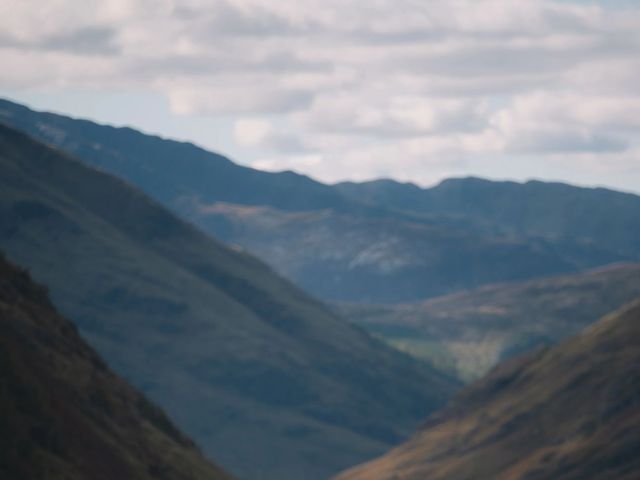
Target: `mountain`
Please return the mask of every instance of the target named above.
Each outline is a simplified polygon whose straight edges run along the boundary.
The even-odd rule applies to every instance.
[[[481,479],[504,480],[601,480],[605,479],[630,480],[640,478],[640,328],[640,300],[601,320],[578,336],[551,349],[545,349],[500,366],[488,376],[466,389],[444,410],[436,414],[407,442],[382,457],[338,476],[338,480],[474,480]]]
[[[287,211],[307,210],[325,208],[347,209],[356,204],[331,187],[290,171],[275,173],[266,172],[238,165],[221,155],[207,151],[190,143],[168,140],[145,134],[127,127],[117,128],[46,112],[36,112],[16,103],[0,99],[0,121],[43,141],[75,155],[87,163],[125,179],[141,188],[151,196],[166,205],[175,205],[184,202],[197,201],[206,204],[218,201],[247,205],[267,205]]]
[[[338,312],[357,325],[397,347],[418,357],[428,359],[445,371],[453,372],[464,380],[473,380],[483,375],[500,361],[541,345],[551,345],[577,333],[607,313],[640,296],[640,264],[618,264],[577,274],[542,278],[524,282],[492,285],[416,303],[396,305],[336,305]]]
[[[450,293],[492,283],[523,280],[537,277],[584,270],[595,266],[633,259],[584,242],[504,235],[477,223],[463,223],[447,218],[420,218],[396,212],[380,212],[376,214],[353,214],[326,209],[306,212],[286,212],[263,206],[242,206],[218,203],[182,212],[191,220],[229,243],[238,244],[267,261],[302,287],[325,300],[358,303],[402,303]]]
[[[230,476],[206,461],[191,441],[178,431],[161,410],[108,369],[96,352],[84,342],[71,322],[58,314],[50,302],[45,288],[33,283],[26,272],[10,264],[0,254],[0,407],[2,414],[0,421],[0,479],[29,480],[39,478],[77,480],[150,480],[155,479],[178,480],[231,480]]]
[[[258,259],[227,247],[179,219],[132,186],[7,127],[0,127],[0,246],[11,260],[27,267],[38,281],[48,285],[57,308],[77,324],[82,334],[111,366],[166,410],[178,426],[227,469],[246,479],[319,479],[379,453],[407,435],[421,417],[441,406],[456,388],[458,383],[375,339],[335,315],[331,310],[280,277]]]
[[[378,205],[367,205],[368,198],[360,199],[342,186],[332,187],[291,172],[269,173],[237,165],[225,158],[192,145],[143,134],[129,128],[114,128],[50,113],[37,112],[5,100],[0,100],[0,121],[11,125],[45,142],[78,156],[82,161],[127,180],[179,215],[227,243],[238,245],[257,255],[278,271],[314,295],[331,301],[391,303],[413,301],[497,282],[524,280],[539,276],[573,272],[614,262],[640,260],[640,252],[609,248],[579,235],[548,235],[544,232],[517,232],[481,215],[463,216],[457,210],[434,213],[399,211],[407,205],[380,201]],[[616,206],[604,201],[599,209],[609,213]]]
[[[582,188],[559,183],[532,181],[524,183],[492,181],[471,177],[446,180],[434,187],[424,189],[412,184],[383,180],[360,183],[345,182],[336,186],[338,191],[359,201],[422,214],[447,214],[467,218],[480,218],[515,234],[534,235],[550,238],[564,238],[583,239],[608,250],[638,257],[640,251],[640,196],[601,188]]]

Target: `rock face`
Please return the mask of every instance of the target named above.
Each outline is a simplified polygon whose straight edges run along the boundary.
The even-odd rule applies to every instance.
[[[541,278],[524,282],[492,285],[416,303],[393,305],[336,305],[337,310],[346,318],[373,334],[383,338],[396,347],[420,358],[426,358],[445,371],[452,372],[465,381],[477,379],[500,361],[539,346],[551,345],[577,333],[607,313],[640,296],[640,264],[617,264],[576,274]]]
[[[178,218],[129,185],[8,128],[0,126],[0,245],[10,259],[29,268],[37,280],[49,286],[54,302],[117,373],[125,377],[165,409],[175,422],[225,468],[246,479],[320,479],[379,454],[408,435],[423,416],[444,404],[459,384],[454,380],[370,337],[282,278],[257,259],[224,246]]]
[[[640,300],[603,319],[578,336],[551,349],[542,350],[502,365],[485,378],[466,389],[447,408],[433,416],[409,441],[376,460],[346,472],[336,478],[340,480],[469,480],[484,479],[507,480],[595,480],[605,479],[630,480],[640,478],[640,339]]]
[[[179,480],[232,480],[230,476],[207,461],[189,439],[179,432],[161,410],[108,369],[97,353],[82,340],[73,324],[58,314],[50,302],[45,288],[33,283],[27,274],[9,263],[0,255],[0,408],[2,415],[0,422],[0,479],[28,480],[37,478],[79,480],[150,480],[154,479]]]
[[[640,212],[640,197],[546,184],[522,185],[491,182],[451,182],[432,190],[390,182],[328,186],[292,172],[270,173],[240,166],[221,156],[189,144],[161,139],[126,128],[115,128],[48,113],[35,112],[14,103],[0,100],[0,120],[73,154],[85,162],[129,181],[176,213],[224,241],[242,246],[268,262],[272,267],[318,297],[333,301],[389,303],[413,301],[492,283],[530,279],[538,276],[573,272],[613,262],[640,260],[640,228],[635,224]]]

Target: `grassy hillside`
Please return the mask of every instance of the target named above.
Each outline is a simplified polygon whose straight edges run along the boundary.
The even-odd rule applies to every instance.
[[[517,232],[480,215],[462,216],[457,211],[431,214],[399,212],[397,203],[367,206],[357,198],[351,198],[335,188],[291,172],[269,173],[237,165],[225,158],[192,145],[143,134],[127,128],[115,128],[44,112],[37,112],[11,102],[0,100],[0,120],[77,156],[83,161],[131,182],[173,211],[226,242],[239,245],[264,259],[279,272],[318,297],[335,301],[394,303],[419,300],[491,283],[529,279],[537,276],[573,272],[613,262],[638,260],[640,252],[630,253],[607,248],[579,236]],[[600,210],[609,211],[616,206],[604,201]],[[394,192],[394,197],[403,198],[402,192]]]
[[[640,264],[621,264],[572,275],[544,278],[526,282],[494,285],[452,295],[431,299],[425,302],[399,305],[338,305],[337,310],[355,324],[384,339],[393,345],[415,356],[428,359],[446,371],[453,372],[465,380],[475,379],[484,374],[499,361],[540,345],[550,345],[578,332],[598,319],[603,315],[640,296]]]
[[[248,479],[322,479],[340,469],[378,453],[407,435],[422,416],[443,404],[456,386],[456,382],[388,347],[335,316],[328,308],[303,293],[255,258],[226,247],[182,221],[121,180],[88,167],[13,130],[0,127],[0,245],[11,259],[28,267],[36,279],[50,287],[55,304],[79,326],[81,332],[112,367],[166,409],[179,426],[229,470]]]
[[[168,480],[231,480],[230,476],[206,461],[191,441],[179,432],[161,410],[109,370],[99,356],[82,340],[73,324],[58,314],[50,302],[44,288],[34,284],[26,273],[11,265],[0,254],[0,398],[0,478],[15,480],[49,479],[54,480],[148,480],[161,478]]]
[[[502,365],[488,376],[465,390],[446,409],[430,418],[422,429],[407,442],[380,458],[336,477],[340,480],[473,480],[482,479],[505,480],[600,480],[604,479],[631,480],[640,478],[640,339],[640,301],[636,302],[607,317],[578,336],[557,346]]]

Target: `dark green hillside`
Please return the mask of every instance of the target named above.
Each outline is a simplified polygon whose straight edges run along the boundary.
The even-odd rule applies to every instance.
[[[473,290],[431,299],[418,303],[395,305],[339,305],[337,310],[351,321],[399,348],[418,357],[427,358],[445,370],[454,372],[465,380],[475,379],[484,374],[499,361],[540,345],[550,345],[575,334],[607,313],[640,296],[640,264],[620,264],[576,274],[542,278],[525,282],[492,285]]]
[[[481,479],[504,480],[634,480],[640,478],[640,330],[640,300],[601,320],[578,336],[551,349],[542,350],[499,367],[486,377],[466,389],[445,409],[431,417],[409,441],[374,461],[346,472],[337,479],[342,480],[476,480]]]
[[[281,278],[257,259],[226,247],[183,222],[123,181],[90,168],[11,129],[0,127],[0,245],[11,259],[28,267],[36,279],[50,286],[54,303],[79,326],[82,333],[114,369],[164,407],[177,424],[227,469],[249,479],[322,479],[344,467],[382,451],[408,433],[422,416],[443,404],[457,385],[450,379],[369,337]]]
[[[206,461],[191,441],[177,430],[162,411],[109,370],[101,359],[80,337],[75,326],[56,312],[43,287],[34,284],[26,273],[11,265],[0,255],[0,412],[0,478],[10,480],[56,479],[73,480],[148,480],[161,478],[167,480],[231,480],[230,476]]]

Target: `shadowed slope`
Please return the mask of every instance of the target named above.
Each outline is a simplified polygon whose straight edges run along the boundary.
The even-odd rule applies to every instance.
[[[640,300],[603,319],[578,336],[551,349],[541,351],[500,366],[488,376],[465,390],[446,409],[430,418],[425,426],[407,442],[379,459],[344,473],[338,480],[483,480],[600,480],[604,479],[631,480],[640,478],[640,348]]]
[[[318,479],[379,453],[408,434],[422,416],[443,404],[457,384],[433,369],[391,349],[335,316],[330,310],[278,276],[259,260],[228,248],[180,220],[123,181],[86,166],[11,129],[0,126],[0,244],[10,258],[28,267],[37,279],[50,286],[54,302],[70,317],[110,365],[167,410],[178,425],[224,466],[240,476],[252,479]]]

